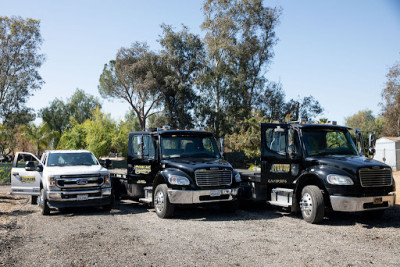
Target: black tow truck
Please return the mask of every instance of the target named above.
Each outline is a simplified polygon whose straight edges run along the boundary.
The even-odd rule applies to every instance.
[[[237,203],[236,199],[241,181],[239,173],[233,169],[231,165],[221,157],[213,133],[201,130],[172,130],[166,126],[165,127],[141,132],[131,132],[129,136],[127,164],[127,170],[116,170],[110,169],[110,173],[113,183],[113,191],[116,199],[127,197],[154,206],[157,215],[161,218],[165,218],[173,216],[175,205],[218,203],[225,209],[234,209]],[[110,168],[109,162],[105,164]]]
[[[351,128],[344,126],[339,126],[335,123],[325,124],[315,124],[303,122],[295,122],[291,123],[261,123],[261,172],[241,172],[243,191],[241,198],[249,200],[264,201],[272,205],[287,208],[294,212],[300,210],[304,219],[310,223],[318,223],[323,219],[326,211],[357,212],[362,211],[374,216],[382,215],[386,209],[394,206],[395,200],[395,185],[391,168],[385,164],[364,156],[363,149],[362,131],[356,129],[355,143],[350,133]],[[369,154],[373,156],[375,135],[369,134]]]

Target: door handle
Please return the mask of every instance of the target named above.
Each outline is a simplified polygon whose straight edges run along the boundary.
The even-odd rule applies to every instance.
[[[12,173],[13,176],[18,176],[20,174],[18,173]]]

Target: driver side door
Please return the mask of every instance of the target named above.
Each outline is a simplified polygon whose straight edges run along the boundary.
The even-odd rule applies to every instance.
[[[31,195],[36,196],[40,195],[40,182],[43,172],[43,166],[40,160],[34,155],[30,153],[24,152],[18,152],[15,157],[11,171],[11,194],[27,195]],[[34,163],[34,168],[28,168],[24,165],[29,162]]]

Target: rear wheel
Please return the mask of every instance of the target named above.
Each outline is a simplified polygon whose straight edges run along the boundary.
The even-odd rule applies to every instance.
[[[170,203],[168,196],[168,188],[166,184],[161,184],[156,187],[154,194],[154,200],[153,200],[156,213],[160,218],[169,218],[173,216],[175,207],[174,205]]]
[[[303,219],[308,222],[313,224],[321,221],[324,217],[324,210],[325,208],[323,195],[321,190],[319,187],[312,185],[303,188],[301,195],[300,206],[301,211]]]
[[[39,199],[39,200],[38,204],[41,209],[42,216],[43,215],[49,215],[50,213],[50,208],[48,206],[45,191],[42,187],[41,189]]]

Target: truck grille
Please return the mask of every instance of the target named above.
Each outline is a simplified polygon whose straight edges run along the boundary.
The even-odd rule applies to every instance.
[[[232,181],[232,171],[230,170],[196,170],[195,173],[196,182],[198,186],[216,186],[231,185]]]
[[[81,188],[94,187],[98,187],[102,185],[104,181],[104,179],[99,175],[101,174],[85,174],[83,175],[63,175],[56,179],[56,185],[61,188]]]
[[[386,168],[384,169],[377,169],[363,168],[359,170],[359,174],[361,185],[361,186],[366,187],[375,187],[388,186],[392,185],[392,174],[391,169]]]

